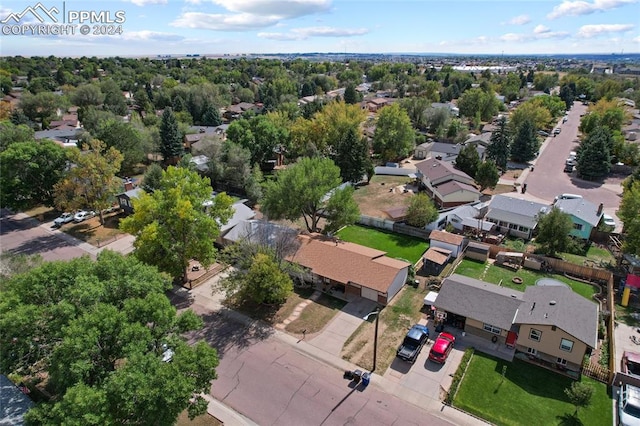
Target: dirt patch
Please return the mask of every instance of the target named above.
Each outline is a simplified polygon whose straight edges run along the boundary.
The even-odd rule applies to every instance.
[[[354,199],[358,204],[360,208],[361,214],[376,217],[388,218],[386,210],[393,208],[407,206],[416,189],[415,185],[411,185],[413,180],[405,176],[392,176],[376,175],[371,180],[369,184],[357,187],[354,193]]]
[[[78,224],[74,223],[66,224],[61,227],[61,231],[68,233],[81,240],[97,247],[101,247],[127,235],[119,229],[119,221],[124,217],[117,213],[104,214],[105,225],[101,225],[100,220],[98,216],[84,221]]]

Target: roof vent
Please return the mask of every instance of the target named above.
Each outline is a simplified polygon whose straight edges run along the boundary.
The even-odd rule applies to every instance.
[[[548,303],[553,306],[554,304],[555,306],[557,302],[554,300],[552,300]]]

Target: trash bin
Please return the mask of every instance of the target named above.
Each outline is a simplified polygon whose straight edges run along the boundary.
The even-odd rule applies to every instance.
[[[363,387],[369,386],[368,385],[370,381],[370,373],[366,372],[362,374],[362,383]]]
[[[360,382],[363,374],[364,373],[360,370],[358,369],[353,371],[353,380],[356,384]]]

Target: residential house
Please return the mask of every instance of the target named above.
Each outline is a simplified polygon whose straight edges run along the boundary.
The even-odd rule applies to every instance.
[[[474,180],[470,176],[454,167],[451,163],[434,159],[430,159],[421,162],[416,165],[421,182],[437,204],[442,208],[453,207],[478,201],[481,194],[474,185]]]
[[[433,103],[432,102],[431,107],[435,109],[442,108],[447,109],[452,116],[458,117],[459,115],[459,109],[454,103],[450,102],[446,103]]]
[[[220,231],[219,236],[217,242],[222,245],[223,239],[226,235],[229,232],[240,223],[255,218],[256,212],[249,207],[244,203],[248,200],[242,200],[235,202],[232,206],[233,213],[231,218],[224,224],[220,223]],[[210,205],[214,202],[212,201],[209,205],[209,202],[205,203],[205,207]]]
[[[275,250],[282,250],[284,245],[297,247],[297,244],[288,244],[287,242],[296,238],[298,232],[294,229],[268,221],[253,219],[240,221],[221,238],[222,245],[226,245],[243,241],[247,241],[258,244],[268,246]]]
[[[392,101],[391,99],[387,98],[377,97],[379,98],[374,98],[366,101],[366,105],[367,109],[371,112],[376,112],[378,111],[385,106],[389,105]]]
[[[502,195],[496,195],[490,201],[487,212],[484,219],[497,225],[499,232],[519,238],[530,239],[537,225],[540,214],[544,214],[549,210],[550,206],[535,202]]]
[[[10,380],[6,375],[2,374],[0,377],[0,424],[5,425],[20,425],[24,424],[24,415],[35,405],[31,399],[26,395],[26,388],[22,384],[20,388]]]
[[[471,334],[491,341],[502,357],[511,360],[517,351],[532,361],[553,367],[570,374],[578,378],[584,356],[597,347],[597,336],[599,308],[597,304],[572,291],[568,286],[529,286],[522,292],[460,275],[454,274],[444,280],[434,305],[440,313],[439,317]]]
[[[553,206],[570,215],[573,225],[570,235],[586,240],[590,238],[593,229],[597,227],[603,215],[603,203],[597,206],[583,198],[578,198],[574,199],[558,199]]]
[[[223,113],[223,116],[226,120],[231,121],[239,118],[246,112],[251,110],[259,114],[262,110],[262,104],[257,104],[244,102],[240,102],[240,103],[232,105],[226,108]]]
[[[188,131],[189,133],[184,136],[183,140],[184,146],[186,150],[192,150],[194,145],[202,140],[207,137],[217,136],[224,140],[226,139],[226,132],[229,126],[228,124],[223,124],[219,126],[193,126],[189,127]]]
[[[190,161],[191,164],[194,164],[196,170],[201,173],[206,174],[209,170],[209,164],[210,158],[205,155],[196,155],[191,158]]]
[[[131,185],[125,185],[125,192],[115,195],[119,206],[123,211],[124,213],[128,215],[133,213],[133,201],[141,196],[145,191],[140,187],[135,188]]]
[[[346,297],[361,297],[372,300],[382,305],[387,305],[406,283],[410,263],[389,257],[382,251],[324,236],[317,234],[299,236],[300,246],[295,254],[288,257],[289,261],[298,264],[307,270],[306,279],[317,285],[320,289],[342,294]]]
[[[449,250],[454,258],[458,257],[462,253],[468,242],[467,238],[461,235],[450,233],[446,231],[434,230],[429,234],[430,243],[430,247],[434,247]]]

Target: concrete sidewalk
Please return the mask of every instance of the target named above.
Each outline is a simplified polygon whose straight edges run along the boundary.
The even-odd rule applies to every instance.
[[[354,330],[363,321],[362,317],[372,310],[359,315],[370,307],[356,304],[351,306],[347,311],[352,313],[343,312],[335,318],[326,329],[331,334],[323,339],[324,330],[319,336],[308,342],[276,329],[272,329],[273,336],[283,342],[293,347],[300,353],[315,359],[342,371],[352,371],[360,367],[346,361],[339,356],[342,346],[350,334],[339,330],[340,325]],[[432,414],[456,425],[486,425],[487,423],[483,421],[442,403],[439,399],[429,397],[391,380],[374,373],[371,377],[370,384],[387,393],[392,394],[416,406],[427,410]],[[220,275],[218,275],[190,291],[194,304],[205,310],[220,312],[232,321],[237,321],[248,327],[270,327],[243,314],[228,309],[221,304],[225,297],[213,291]],[[209,404],[209,413],[227,424],[244,424],[245,418],[222,403]],[[186,291],[181,288],[176,291]]]

